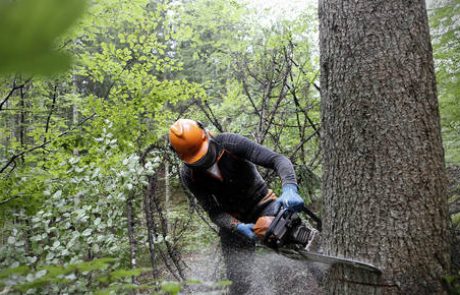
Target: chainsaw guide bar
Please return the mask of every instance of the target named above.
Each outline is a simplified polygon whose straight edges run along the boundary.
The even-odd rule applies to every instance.
[[[376,273],[381,274],[382,272],[381,270],[372,264],[356,260],[327,255],[311,252],[301,249],[296,250],[287,248],[279,248],[278,251],[281,254],[293,259],[301,260],[305,260],[313,262],[317,262],[329,265],[342,264],[362,269]]]

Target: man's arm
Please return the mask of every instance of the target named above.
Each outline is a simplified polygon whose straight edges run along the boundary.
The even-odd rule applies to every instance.
[[[293,166],[290,160],[284,156],[274,152],[240,135],[229,133],[224,133],[219,136],[219,140],[225,149],[236,155],[253,163],[264,167],[274,169],[282,180],[282,194],[276,201],[279,206],[297,211],[301,211],[305,203],[298,193],[297,183]]]
[[[283,185],[288,184],[297,184],[296,178],[293,166],[290,160],[286,157],[280,154],[276,153],[265,147],[252,141],[241,135],[230,133],[223,133],[219,135],[219,141],[223,147],[232,153],[257,165],[275,170],[281,179]]]

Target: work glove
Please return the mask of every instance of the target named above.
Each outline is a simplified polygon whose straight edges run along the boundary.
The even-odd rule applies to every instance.
[[[304,201],[303,200],[298,193],[298,189],[296,184],[289,183],[282,186],[282,193],[280,197],[276,200],[278,206],[283,206],[284,208],[298,212],[302,211],[304,205]]]
[[[240,223],[236,225],[236,231],[250,240],[254,241],[257,240],[257,237],[254,232],[253,229],[254,224]]]

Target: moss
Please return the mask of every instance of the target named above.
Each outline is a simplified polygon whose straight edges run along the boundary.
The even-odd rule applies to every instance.
[[[452,215],[451,218],[453,225],[453,226],[457,228],[460,227],[460,213],[459,213]]]

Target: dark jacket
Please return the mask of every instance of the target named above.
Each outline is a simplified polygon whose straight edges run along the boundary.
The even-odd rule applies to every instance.
[[[232,229],[232,224],[254,222],[254,208],[268,192],[267,185],[254,165],[259,165],[267,168],[274,169],[281,178],[283,184],[290,183],[296,184],[294,169],[289,159],[245,138],[236,134],[222,133],[212,139],[216,145],[221,156],[218,165],[223,179],[219,179],[205,170],[183,166],[181,172],[181,179],[184,185],[189,188],[201,205],[208,213],[214,223],[223,228]]]

